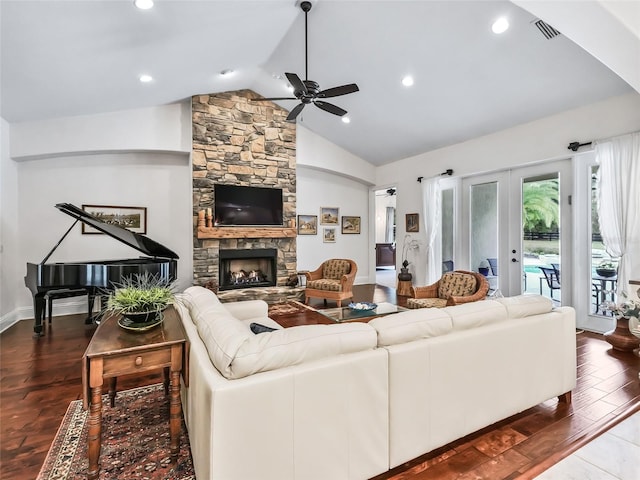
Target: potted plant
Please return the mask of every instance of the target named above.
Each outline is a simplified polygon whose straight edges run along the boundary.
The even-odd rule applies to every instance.
[[[157,275],[146,273],[123,278],[122,283],[114,284],[115,290],[109,294],[105,313],[122,316],[117,323],[124,328],[134,330],[145,330],[160,324],[163,319],[162,312],[174,299],[173,285]]]
[[[599,264],[596,268],[596,273],[602,277],[611,277],[617,274],[617,263],[613,261],[609,260],[605,260]]]

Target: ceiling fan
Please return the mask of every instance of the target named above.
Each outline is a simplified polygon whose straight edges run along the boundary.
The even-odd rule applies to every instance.
[[[294,122],[305,106],[311,103],[323,110],[338,116],[344,116],[347,111],[333,104],[323,101],[323,99],[349,94],[359,91],[358,86],[354,83],[322,90],[317,82],[308,79],[307,36],[307,15],[313,4],[308,1],[302,1],[300,6],[305,15],[305,81],[301,80],[297,74],[293,73],[284,73],[293,88],[293,93],[294,97],[278,97],[259,99],[253,101],[292,100],[300,100],[301,103],[294,107],[286,118],[287,122]]]

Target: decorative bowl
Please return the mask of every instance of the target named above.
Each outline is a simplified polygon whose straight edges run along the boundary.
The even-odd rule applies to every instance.
[[[360,311],[368,311],[377,308],[377,304],[373,303],[365,302],[359,302],[355,303],[351,302],[353,303],[349,303],[348,307],[353,310]]]

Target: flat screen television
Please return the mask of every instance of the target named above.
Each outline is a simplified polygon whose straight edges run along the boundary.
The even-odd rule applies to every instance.
[[[283,189],[216,184],[214,188],[214,225],[219,226],[283,226]]]

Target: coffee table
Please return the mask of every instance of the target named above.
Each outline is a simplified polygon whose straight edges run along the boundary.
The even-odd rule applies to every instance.
[[[376,317],[407,310],[405,307],[401,307],[385,302],[380,302],[375,310],[367,311],[353,311],[347,307],[343,307],[317,310],[307,306],[295,312],[269,315],[273,320],[284,328],[306,325],[333,324],[341,322],[354,321],[366,322]]]
[[[317,312],[337,322],[342,322],[357,321],[366,322],[376,317],[382,316],[407,310],[407,308],[396,305],[386,302],[382,302],[377,304],[376,308],[372,310],[357,310],[346,307],[341,307],[321,310],[317,310]]]

